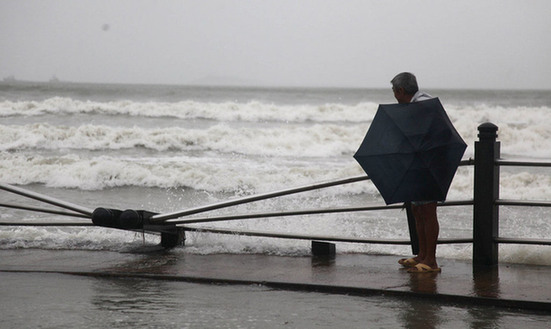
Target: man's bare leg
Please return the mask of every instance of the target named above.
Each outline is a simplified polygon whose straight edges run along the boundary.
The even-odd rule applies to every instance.
[[[419,241],[419,255],[414,259],[420,263],[427,265],[433,268],[438,268],[436,260],[436,248],[439,232],[439,224],[437,219],[436,206],[436,202],[420,205],[413,205],[412,208],[416,221],[416,225]]]

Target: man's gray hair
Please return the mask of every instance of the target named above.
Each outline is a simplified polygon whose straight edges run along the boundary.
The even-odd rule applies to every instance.
[[[402,72],[395,76],[391,81],[392,85],[394,89],[403,88],[407,95],[413,95],[419,90],[416,78],[414,74],[407,72]]]

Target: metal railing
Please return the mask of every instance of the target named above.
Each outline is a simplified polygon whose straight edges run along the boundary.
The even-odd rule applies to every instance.
[[[494,203],[499,206],[509,206],[532,207],[551,207],[551,201],[542,201],[540,200],[536,201],[520,200],[498,199]],[[543,239],[514,238],[501,237],[499,236],[495,238],[496,242],[504,244],[514,244],[537,245],[551,245],[551,240]],[[534,167],[551,167],[551,162],[533,161],[517,161],[498,159],[494,162],[498,166]]]
[[[491,123],[484,123],[479,126],[479,141],[475,142],[474,185],[473,228],[473,265],[494,265],[498,263],[499,243],[530,244],[551,245],[551,240],[537,239],[524,239],[503,237],[499,236],[499,207],[504,205],[513,206],[528,206],[551,207],[551,202],[537,201],[503,200],[499,198],[500,186],[500,166],[510,166],[551,167],[551,163],[539,162],[517,161],[504,160],[500,158],[500,143],[497,139],[497,126]]]
[[[500,158],[500,144],[497,140],[497,126],[490,123],[479,125],[479,141],[475,141],[475,158],[461,161],[461,166],[474,166],[474,196],[472,200],[449,201],[438,203],[438,207],[455,206],[473,206],[473,238],[440,238],[437,244],[473,243],[473,264],[484,265],[497,264],[498,244],[551,245],[551,240],[522,238],[499,237],[499,206],[551,207],[551,202],[545,201],[507,200],[499,198],[499,167],[506,166],[550,167],[550,162],[538,162],[505,160]],[[179,231],[189,231],[289,239],[316,240],[331,242],[341,242],[375,244],[406,245],[414,243],[413,233],[415,229],[410,226],[410,239],[389,239],[359,238],[266,232],[191,226],[188,224],[277,217],[282,217],[397,209],[404,208],[400,205],[333,208],[243,214],[236,214],[228,216],[218,216],[181,218],[188,216],[237,205],[334,186],[368,180],[368,175],[348,178],[246,197],[164,214],[153,214],[145,219],[151,227],[171,227]],[[18,194],[64,208],[70,212],[6,204],[0,204],[0,207],[4,207],[84,218],[92,218],[93,210],[6,184],[0,184],[0,188]],[[77,222],[58,222],[0,222],[0,226],[91,226],[93,223]]]

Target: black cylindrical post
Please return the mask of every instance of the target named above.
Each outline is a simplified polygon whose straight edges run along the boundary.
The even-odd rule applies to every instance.
[[[407,202],[405,205],[409,231],[412,250],[412,254],[414,255],[418,255],[419,251],[419,241],[416,227],[415,216],[414,218],[411,202]]]
[[[478,127],[479,133],[479,141],[475,142],[474,188],[473,227],[473,265],[494,265],[498,264],[498,243],[495,241],[498,236],[499,219],[496,201],[499,197],[499,167],[496,161],[500,156],[500,142],[496,141],[498,127],[491,123],[483,123]]]

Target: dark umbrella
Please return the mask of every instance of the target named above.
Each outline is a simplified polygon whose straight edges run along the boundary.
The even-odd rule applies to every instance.
[[[406,104],[400,104],[380,105],[371,125],[363,141],[354,157],[369,176],[381,194],[387,204],[414,201],[438,201],[445,200],[449,187],[466,148],[466,144],[454,128],[438,98],[434,98],[429,100]]]

